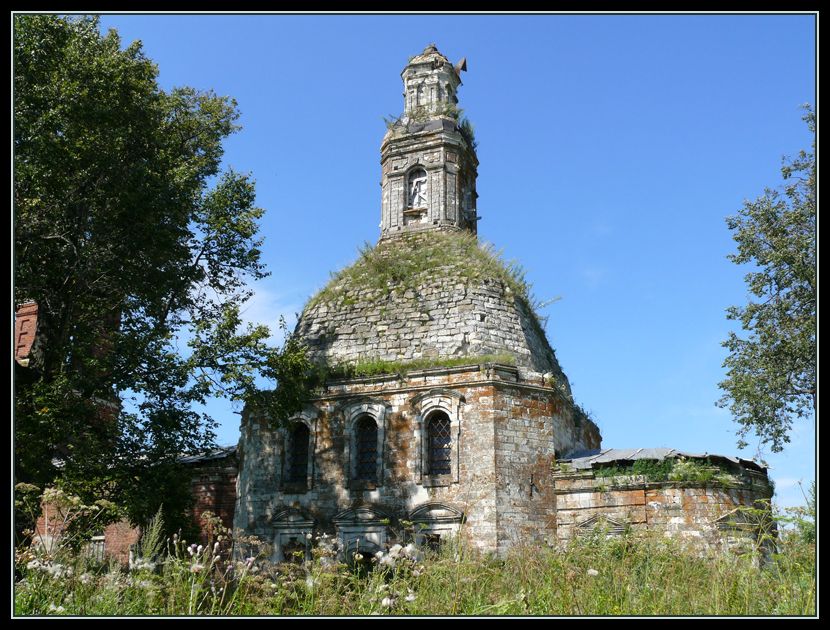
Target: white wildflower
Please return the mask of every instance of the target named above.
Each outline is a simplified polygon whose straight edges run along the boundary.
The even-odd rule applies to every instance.
[[[85,585],[90,583],[94,580],[93,576],[90,573],[86,572],[82,574],[78,578],[81,583]]]
[[[65,612],[65,608],[62,605],[56,606],[54,604],[50,604],[48,609],[50,612],[54,612],[61,613]]]
[[[590,577],[595,577],[599,575],[599,572],[596,570],[592,568],[587,570],[587,575],[592,576]]]
[[[153,571],[156,565],[148,559],[144,558],[140,558],[133,561],[130,565],[130,569],[136,571],[140,571],[144,570]]]
[[[410,602],[411,602],[415,601],[416,597],[416,595],[412,592],[411,592],[405,597],[405,601]]]
[[[394,598],[389,597],[385,597],[381,602],[381,605],[386,608],[391,608],[394,604]]]
[[[35,559],[33,560],[32,560],[26,565],[28,570],[41,570],[45,568],[44,564],[39,561],[40,560]]]
[[[305,537],[306,537],[307,540],[312,540],[313,537],[311,533],[307,533]]]

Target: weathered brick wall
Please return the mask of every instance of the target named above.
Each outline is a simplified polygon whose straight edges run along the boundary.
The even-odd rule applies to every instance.
[[[193,518],[196,524],[200,529],[203,541],[208,537],[202,517],[205,512],[210,512],[221,519],[222,525],[230,530],[233,530],[234,514],[236,503],[236,487],[238,468],[235,454],[225,458],[194,466],[192,470],[192,486],[194,499]]]
[[[577,449],[598,447],[601,439],[597,427],[578,413],[566,401],[543,390],[523,390],[503,385],[499,388],[494,404],[496,438],[495,449],[497,480],[498,545],[500,552],[517,544],[538,544],[556,540],[556,519],[551,507],[554,502],[552,470],[556,456]]]
[[[522,454],[506,462],[511,466],[523,467],[521,475],[532,469],[550,471],[549,459],[557,448],[586,448],[592,446],[570,427],[569,404],[557,389],[521,380],[519,370],[511,367],[470,366],[412,372],[408,376],[358,379],[330,384],[304,413],[307,423],[314,428],[314,467],[312,488],[298,492],[284,486],[282,463],[285,457],[285,435],[255,418],[244,419],[240,442],[240,472],[235,526],[266,541],[274,540],[275,528],[272,519],[288,507],[298,508],[314,520],[318,530],[333,531],[332,519],[339,511],[359,505],[369,505],[389,515],[391,524],[390,536],[400,533],[398,522],[420,506],[437,501],[465,513],[467,520],[462,530],[477,547],[491,552],[501,548],[499,537],[506,541],[504,530],[525,519],[530,527],[551,517],[543,514],[545,504],[514,497],[512,490],[503,492],[501,505],[497,488],[498,456],[504,457],[508,437]],[[449,399],[449,391],[462,401],[449,414],[459,421],[460,436],[454,437],[457,461],[454,479],[433,484],[423,478],[423,429],[419,421],[419,404],[426,398],[442,395]],[[384,410],[383,482],[370,489],[350,480],[348,409],[364,401]],[[531,426],[508,424],[508,416],[520,412]],[[522,431],[533,441],[532,453],[519,446]],[[568,440],[560,445],[554,444],[557,434]],[[511,511],[500,526],[502,509]],[[592,424],[594,439],[598,440],[598,432]],[[549,491],[550,483],[541,483]],[[515,436],[505,434],[511,429]]]
[[[120,521],[106,526],[100,531],[104,537],[104,553],[107,558],[112,558],[124,564],[128,563],[130,547],[139,541],[140,535],[140,529],[132,526],[128,521]],[[51,551],[55,549],[54,545],[59,544],[64,534],[65,525],[69,520],[66,513],[61,509],[53,505],[44,504],[39,517],[36,523],[33,541]]]
[[[736,509],[744,507],[759,507],[772,496],[772,491],[765,474],[746,470],[729,484],[688,482],[650,482],[642,477],[612,477],[594,478],[593,472],[554,474],[555,490],[555,510],[559,541],[563,543],[593,527],[598,519],[614,525],[656,531],[666,536],[694,541],[699,548],[718,548],[732,543],[734,538],[751,537],[754,530],[741,531],[741,527],[734,527],[744,518]]]
[[[27,302],[18,307],[15,314],[15,341],[14,356],[15,360],[25,362],[29,355],[34,341],[37,328],[38,305],[34,302]]]
[[[106,555],[119,561],[120,563],[125,564],[129,561],[129,553],[132,546],[138,543],[141,535],[141,529],[133,526],[128,521],[121,521],[109,525],[104,529],[105,545],[105,551]]]

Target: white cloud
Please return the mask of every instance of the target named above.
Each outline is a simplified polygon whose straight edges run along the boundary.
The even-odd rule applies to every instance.
[[[293,330],[297,320],[297,315],[303,307],[294,300],[287,299],[286,296],[270,289],[259,283],[251,287],[254,292],[252,296],[241,309],[240,315],[244,324],[263,324],[268,326],[271,334],[268,340],[272,345],[281,345],[283,337],[279,327],[280,317],[285,318],[289,330]]]

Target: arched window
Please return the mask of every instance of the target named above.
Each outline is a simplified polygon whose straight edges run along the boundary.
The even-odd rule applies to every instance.
[[[302,422],[297,422],[291,431],[290,448],[288,463],[288,470],[287,481],[291,483],[304,483],[307,481],[308,469],[308,457],[310,434],[308,427]]]
[[[429,417],[427,427],[428,450],[427,455],[427,474],[432,476],[437,475],[449,475],[452,471],[451,422],[446,413],[436,412]]]
[[[377,478],[377,455],[378,429],[375,420],[368,416],[363,416],[356,422],[355,441],[355,480],[375,482]]]
[[[419,446],[420,454],[416,473],[419,484],[428,487],[448,486],[460,482],[459,471],[461,455],[464,398],[458,391],[440,388],[422,392],[409,400],[415,414],[416,428],[416,439]]]
[[[409,174],[408,181],[408,187],[407,204],[409,208],[420,208],[427,207],[427,176],[426,171],[422,168],[416,168]]]

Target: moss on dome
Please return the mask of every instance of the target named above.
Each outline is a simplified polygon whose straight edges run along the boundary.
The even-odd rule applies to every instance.
[[[416,289],[424,278],[434,277],[442,267],[452,271],[452,275],[470,282],[493,280],[502,282],[514,295],[532,309],[534,302],[522,268],[517,262],[504,260],[501,255],[492,245],[479,243],[475,235],[465,232],[434,232],[406,235],[382,241],[375,246],[364,244],[356,262],[332,275],[331,281],[308,302],[305,311],[323,302],[335,303],[352,299],[351,294],[361,291],[376,291],[380,301],[396,290]]]

